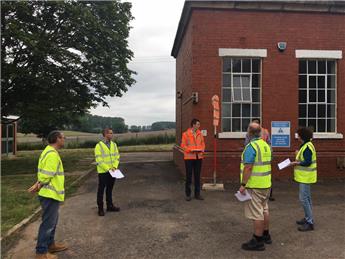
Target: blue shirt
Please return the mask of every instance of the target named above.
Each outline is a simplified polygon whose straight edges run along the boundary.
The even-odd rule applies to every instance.
[[[256,155],[256,152],[252,145],[249,145],[245,148],[243,162],[245,164],[254,164]],[[256,140],[259,138],[255,138],[251,140],[251,142]]]
[[[305,166],[307,167],[311,165],[312,161],[312,152],[308,146],[307,146],[303,153],[304,161],[299,163],[301,166]],[[299,147],[301,148],[308,142],[310,141],[308,141],[304,143]]]

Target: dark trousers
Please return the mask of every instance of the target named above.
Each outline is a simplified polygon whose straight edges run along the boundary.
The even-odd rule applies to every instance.
[[[109,208],[113,206],[112,197],[112,192],[115,181],[115,178],[112,177],[109,172],[105,172],[107,173],[100,173],[98,174],[99,178],[98,188],[97,197],[97,204],[99,209],[103,209],[103,202],[104,190],[106,190],[106,203],[108,208]]]
[[[185,160],[186,173],[186,177],[185,192],[186,196],[191,196],[191,192],[192,176],[194,172],[194,192],[195,196],[201,195],[200,194],[200,177],[201,173],[202,159],[198,159],[194,160]]]
[[[54,243],[55,232],[58,220],[59,201],[49,198],[41,197],[43,196],[38,196],[42,209],[42,222],[39,228],[38,236],[37,240],[36,253],[41,254],[47,253],[50,245]]]

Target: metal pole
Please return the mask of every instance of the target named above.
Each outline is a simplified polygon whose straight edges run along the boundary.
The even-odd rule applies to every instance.
[[[216,139],[217,137],[217,133],[216,126],[214,126],[214,165],[213,180],[214,185],[216,185],[216,181],[217,167],[217,160],[216,156],[218,155],[216,155],[217,149],[217,143]]]

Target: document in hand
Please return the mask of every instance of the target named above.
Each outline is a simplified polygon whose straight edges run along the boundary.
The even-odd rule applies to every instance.
[[[124,176],[120,170],[116,169],[117,170],[109,170],[109,172],[113,178],[119,179],[124,178]]]
[[[242,202],[244,201],[251,200],[252,198],[250,194],[246,191],[245,190],[245,194],[243,194],[238,191],[235,193],[236,198],[240,201]]]
[[[291,162],[289,158],[285,160],[278,164],[279,171],[280,170],[281,170],[289,166]]]

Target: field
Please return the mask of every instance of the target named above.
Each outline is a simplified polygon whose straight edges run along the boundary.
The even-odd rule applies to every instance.
[[[171,135],[175,135],[175,129],[169,129],[171,130],[153,131],[147,132],[131,133],[131,132],[120,134],[114,134],[114,139],[117,141],[132,139],[139,139],[157,136]],[[102,134],[91,133],[72,131],[63,131],[66,138],[66,143],[73,142],[82,142],[94,140],[99,140],[102,138]],[[36,137],[36,135],[32,134],[27,134],[17,133],[17,139],[19,144],[26,143],[41,143],[42,141],[41,139]]]

